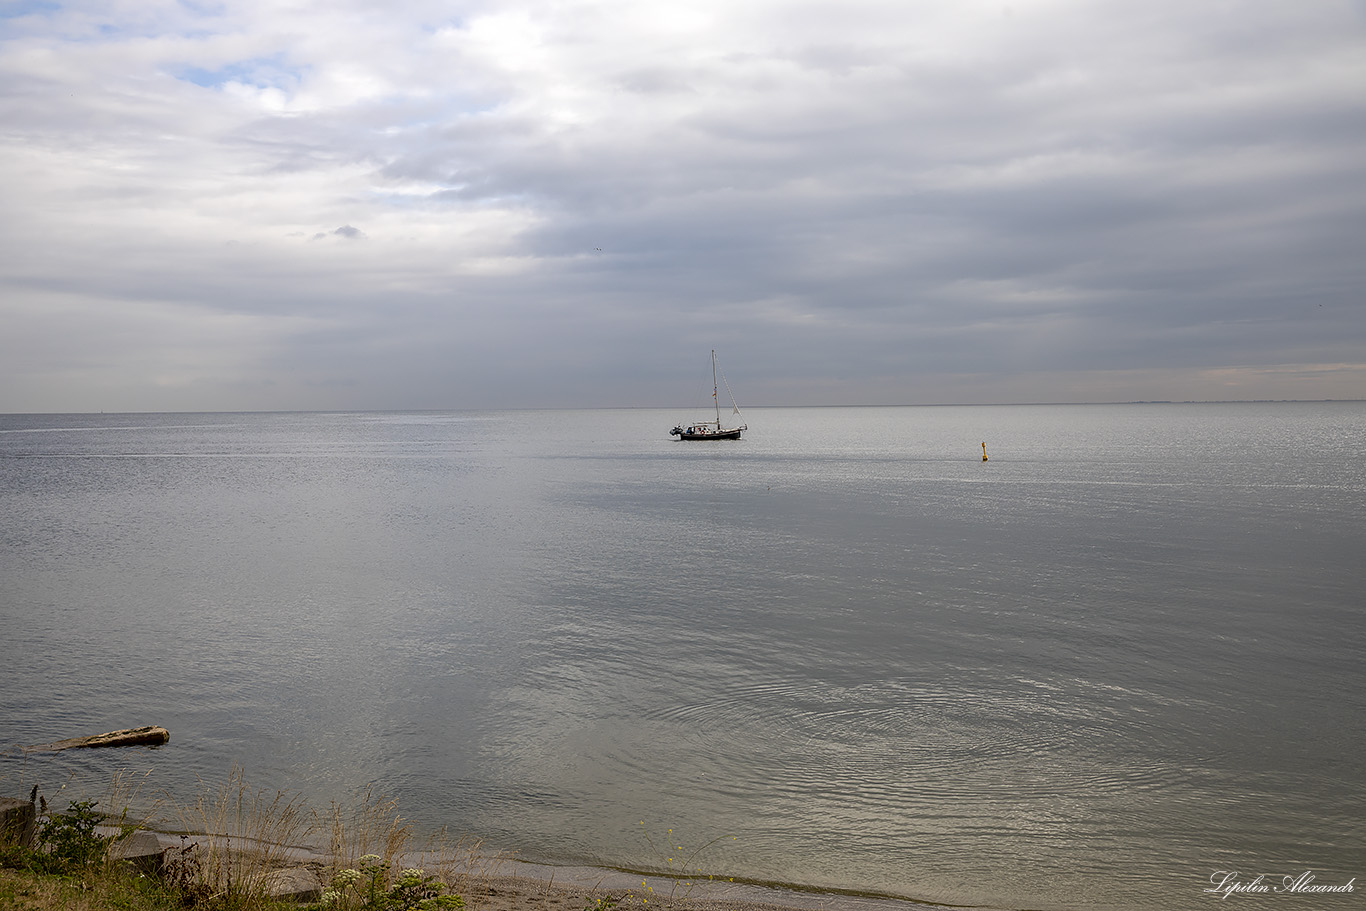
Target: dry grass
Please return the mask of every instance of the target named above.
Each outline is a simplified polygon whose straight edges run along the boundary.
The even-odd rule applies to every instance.
[[[99,799],[98,807],[105,815],[107,825],[120,828],[146,828],[149,820],[155,817],[160,810],[162,802],[160,798],[147,796],[147,785],[151,774],[150,770],[141,774],[121,770],[115,772],[106,793]]]
[[[339,870],[359,868],[367,854],[379,857],[380,886],[387,888],[401,869],[417,869],[445,884],[449,894],[469,894],[497,875],[503,857],[482,854],[479,841],[452,838],[443,830],[428,838],[418,838],[411,823],[399,813],[397,801],[364,789],[350,804],[332,804],[323,812],[309,808],[302,797],[251,787],[242,768],[235,767],[224,782],[215,786],[201,782],[201,793],[187,805],[167,795],[153,801],[144,798],[148,776],[119,772],[96,807],[105,816],[104,832],[149,827],[147,819],[173,819],[186,835],[183,846],[163,853],[167,883],[137,875],[127,864],[110,860],[108,854],[66,877],[45,876],[25,870],[4,870],[0,894],[0,911],[69,908],[79,911],[170,909],[191,906],[226,911],[260,911],[277,906],[267,894],[267,873],[307,862],[317,871],[324,889]]]
[[[397,800],[378,797],[367,786],[351,807],[344,807],[334,802],[326,812],[314,817],[316,830],[329,832],[328,853],[338,868],[355,868],[363,855],[379,855],[384,866],[391,868],[408,849],[413,837],[412,827],[397,813]]]
[[[331,875],[342,869],[357,869],[363,856],[376,855],[384,869],[415,868],[434,876],[457,894],[467,891],[471,883],[495,876],[502,857],[483,855],[479,841],[467,839],[452,839],[444,829],[430,837],[418,840],[411,825],[399,814],[397,800],[376,796],[371,788],[365,788],[351,806],[343,806],[333,803],[325,813],[315,815],[315,830],[328,833],[327,853],[332,858]]]
[[[266,873],[293,864],[293,850],[311,833],[312,817],[301,798],[279,791],[271,792],[250,787],[241,768],[235,767],[226,782],[199,795],[191,805],[176,807],[177,814],[186,830],[204,833],[192,857],[181,859],[181,886],[196,894],[197,900],[222,903],[231,907],[248,907],[263,903]]]
[[[454,894],[466,894],[476,886],[497,876],[506,858],[501,854],[493,855],[485,853],[479,841],[465,838],[452,840],[444,828],[427,841],[421,851],[405,859],[405,865],[425,870],[447,885]]]

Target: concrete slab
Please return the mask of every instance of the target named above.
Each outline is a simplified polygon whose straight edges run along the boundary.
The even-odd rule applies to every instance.
[[[276,899],[303,902],[317,901],[321,896],[322,888],[317,875],[309,868],[300,866],[273,871],[263,876],[263,883],[269,896]]]
[[[154,832],[138,831],[128,837],[115,842],[111,848],[110,855],[112,859],[128,861],[138,867],[142,872],[150,874],[160,874],[163,862],[163,848],[160,840]]]

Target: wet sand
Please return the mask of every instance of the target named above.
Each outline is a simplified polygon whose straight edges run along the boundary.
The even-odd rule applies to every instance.
[[[470,911],[605,911],[609,908],[624,911],[649,911],[656,908],[683,911],[922,911],[946,906],[882,897],[788,889],[711,879],[677,880],[593,867],[561,867],[506,860],[499,862],[495,871],[469,877],[462,894]]]
[[[453,893],[463,896],[468,911],[652,911],[659,908],[674,911],[920,911],[951,906],[848,892],[825,892],[704,877],[676,879],[598,867],[549,865],[472,852],[456,865],[439,864],[439,855],[418,851],[398,857],[396,866],[433,870],[444,867]],[[285,865],[307,866],[325,883],[333,859],[309,847],[277,848],[272,849]],[[148,830],[163,850],[205,840],[204,835],[182,835]],[[993,911],[997,909],[977,908],[973,911]]]

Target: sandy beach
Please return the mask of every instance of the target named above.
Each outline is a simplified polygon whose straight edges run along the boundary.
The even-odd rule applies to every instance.
[[[945,906],[881,897],[810,891],[704,879],[675,881],[667,878],[637,875],[603,868],[560,867],[504,861],[496,874],[472,877],[462,893],[470,911],[584,911],[668,908],[680,911],[914,911]]]
[[[542,864],[501,857],[479,870],[471,870],[462,893],[470,911],[511,911],[530,908],[539,911],[604,911],[608,908],[641,911],[665,907],[679,911],[920,911],[951,906],[882,896],[756,884],[706,877],[675,879],[599,867]],[[1004,911],[980,906],[973,911]]]
[[[463,896],[468,911],[647,911],[660,908],[675,911],[918,911],[949,906],[882,896],[755,884],[705,876],[673,878],[601,867],[556,865],[519,860],[504,854],[487,854],[475,850],[453,863],[446,852],[408,851],[396,857],[395,866],[442,871],[453,893]],[[316,848],[275,846],[275,865],[308,867],[324,884],[335,861]],[[206,840],[206,835],[172,833],[147,829],[163,851]],[[974,911],[1002,911],[978,907]]]

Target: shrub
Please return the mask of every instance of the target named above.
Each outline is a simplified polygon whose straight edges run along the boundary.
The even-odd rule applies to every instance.
[[[103,814],[96,810],[96,800],[71,801],[66,814],[50,814],[43,819],[37,830],[39,849],[32,853],[30,863],[37,872],[50,873],[74,873],[89,870],[105,862],[111,844],[131,833],[132,827],[126,827],[117,835],[102,836],[95,830],[104,820]]]

